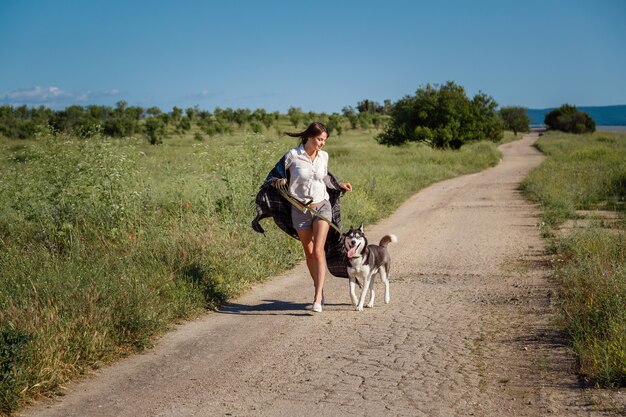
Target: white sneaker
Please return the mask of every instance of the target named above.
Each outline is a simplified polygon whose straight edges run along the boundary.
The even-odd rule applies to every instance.
[[[320,303],[314,303],[312,309],[314,312],[321,313],[322,311],[322,304]]]

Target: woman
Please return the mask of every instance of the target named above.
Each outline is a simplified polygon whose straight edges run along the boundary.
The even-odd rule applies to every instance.
[[[287,135],[301,138],[300,146],[292,149],[286,153],[266,179],[266,183],[276,186],[288,184],[290,192],[302,201],[311,201],[310,207],[314,208],[327,219],[338,219],[338,204],[330,205],[328,189],[336,188],[333,183],[339,186],[341,192],[352,191],[352,184],[338,182],[335,177],[328,173],[328,153],[322,150],[329,136],[327,128],[321,122],[313,122],[304,131],[295,133],[286,132]],[[275,207],[272,212],[272,204],[268,204],[267,196],[260,193],[257,197],[257,210],[259,214],[252,224],[254,229],[261,232],[263,231],[258,222],[262,218],[272,215],[277,224],[284,230],[289,233],[294,229],[304,249],[307,266],[313,280],[314,285],[313,312],[322,312],[323,295],[326,267],[325,245],[330,225],[326,222],[308,212],[304,213],[293,206],[290,207],[291,225],[280,224]],[[270,214],[259,207],[264,205],[270,207]]]

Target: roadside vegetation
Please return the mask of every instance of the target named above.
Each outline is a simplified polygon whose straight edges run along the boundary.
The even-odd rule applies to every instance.
[[[527,109],[519,106],[508,106],[500,109],[499,114],[506,129],[515,135],[519,132],[528,132],[531,122],[530,118],[527,113]]]
[[[496,142],[502,139],[504,124],[497,110],[498,104],[493,98],[483,93],[476,94],[472,99],[468,97],[463,87],[450,81],[443,85],[427,85],[418,89],[414,96],[406,96],[393,105],[388,112],[390,119],[383,132],[376,137],[381,144],[392,145],[399,145],[411,142],[423,142],[435,148],[448,148],[457,149],[467,143],[480,140],[490,140]]]
[[[269,126],[224,121],[224,125],[209,134],[201,116],[194,113],[189,129],[178,129],[179,124],[171,120],[153,128],[160,146],[152,146],[140,124],[129,137],[117,138],[106,136],[98,123],[86,128],[89,134],[78,135],[76,129],[38,128],[31,138],[0,140],[0,411],[9,412],[38,396],[60,393],[65,382],[122,356],[150,346],[155,337],[171,324],[200,314],[301,261],[300,245],[269,223],[264,236],[251,230],[254,197],[266,174],[287,149],[295,145],[294,139],[278,134],[321,117],[293,111],[291,115],[278,115]],[[372,121],[369,128],[360,128],[357,115],[355,129],[344,115],[333,127],[332,115],[325,118],[334,129],[326,148],[331,157],[331,171],[354,186],[355,191],[344,197],[341,208],[344,225],[367,224],[386,216],[416,191],[436,181],[495,166],[500,157],[493,142],[477,141],[455,150],[438,150],[417,142],[398,147],[380,146],[373,137],[379,132]],[[361,103],[369,121],[381,117],[383,106]]]
[[[574,106],[567,104],[562,105],[562,106],[547,113],[544,119],[544,123],[549,129],[556,130],[568,133],[575,133],[579,134],[586,133],[593,133],[596,129],[596,122],[590,117],[588,113],[578,109]]]
[[[624,219],[626,198],[626,134],[607,132],[577,135],[550,131],[538,140],[537,147],[548,156],[544,163],[531,173],[521,186],[528,196],[541,204],[545,236],[549,239],[555,267],[555,276],[561,286],[561,301],[563,325],[567,331],[579,360],[580,372],[590,382],[606,387],[625,387],[626,382],[626,223]]]

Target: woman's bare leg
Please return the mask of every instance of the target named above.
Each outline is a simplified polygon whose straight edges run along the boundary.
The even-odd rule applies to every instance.
[[[325,243],[329,228],[328,222],[322,221],[314,221],[312,229],[299,230],[297,231],[305,253],[307,266],[313,280],[315,290],[314,299],[314,303],[321,303],[322,299],[322,293],[325,279],[326,263],[324,248]]]

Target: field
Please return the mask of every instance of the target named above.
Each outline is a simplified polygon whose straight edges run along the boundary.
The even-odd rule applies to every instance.
[[[193,133],[166,140],[162,146],[152,146],[143,138],[110,139],[97,137],[88,140],[42,134],[38,139],[0,142],[0,410],[11,411],[35,396],[57,393],[66,381],[124,355],[150,346],[155,336],[177,321],[193,317],[300,262],[303,256],[299,244],[265,220],[266,235],[257,234],[248,226],[254,215],[253,199],[267,172],[287,149],[295,145],[294,139],[272,134],[239,133],[196,140]],[[351,131],[341,136],[332,136],[325,146],[330,155],[330,170],[343,180],[351,182],[356,190],[342,198],[343,225],[370,224],[392,212],[408,196],[434,182],[495,165],[500,157],[493,143],[477,142],[456,151],[435,150],[417,143],[391,149],[377,144],[373,137],[376,132]]]
[[[556,278],[562,289],[561,300],[563,325],[568,333],[579,359],[581,372],[590,382],[607,387],[625,386],[626,382],[626,240],[624,232],[626,225],[624,218],[626,195],[626,133],[599,132],[592,135],[573,135],[550,133],[539,140],[538,148],[547,155],[547,160],[527,177],[523,184],[525,192],[542,205],[545,236],[550,239]]]

